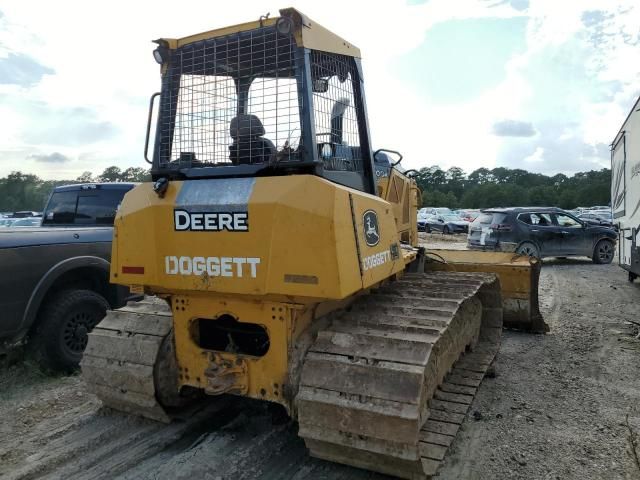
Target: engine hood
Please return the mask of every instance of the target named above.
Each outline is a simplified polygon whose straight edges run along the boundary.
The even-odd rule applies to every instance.
[[[596,224],[592,224],[588,223],[586,228],[590,233],[594,233],[605,234],[612,238],[617,238],[617,233],[614,228],[602,225]]]

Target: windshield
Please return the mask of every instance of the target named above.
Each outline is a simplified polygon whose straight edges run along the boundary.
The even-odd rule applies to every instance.
[[[443,215],[442,218],[446,221],[461,221],[461,219],[459,216],[455,215]]]

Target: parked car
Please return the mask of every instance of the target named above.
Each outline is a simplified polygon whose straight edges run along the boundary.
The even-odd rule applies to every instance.
[[[434,231],[441,232],[445,234],[460,233],[467,233],[468,231],[469,223],[456,215],[450,214],[446,214],[444,215],[429,215],[424,222],[423,229],[425,232],[430,233]],[[418,226],[420,229],[420,222]]]
[[[612,218],[611,213],[607,216],[606,212],[602,213],[594,210],[594,213],[583,213],[577,216],[577,218],[591,224],[606,226],[612,228],[613,226]]]
[[[453,213],[450,208],[442,207],[423,207],[418,210],[418,216],[422,215],[423,219],[426,215],[436,215],[453,214]]]
[[[43,216],[41,212],[29,211],[18,211],[13,213],[9,216],[12,218],[22,218],[35,217],[39,217]]]
[[[425,231],[425,225],[428,218],[432,216],[432,215],[425,212],[421,212],[419,209],[417,216],[417,227],[418,231]]]
[[[418,219],[422,218],[426,218],[426,216],[431,214],[430,212],[431,208],[429,207],[422,207],[417,211],[417,215]]]
[[[28,228],[0,228],[0,352],[29,341],[42,365],[54,370],[68,371],[77,367],[88,340],[87,334],[104,316],[107,309],[121,307],[132,297],[127,287],[109,284],[109,275],[113,222],[118,207],[123,197],[134,185],[130,183],[61,186],[54,189],[44,213],[43,226]]]
[[[437,223],[436,216],[432,214],[426,214],[418,218],[417,227],[418,231],[423,231],[427,233],[431,233],[432,229],[431,229],[430,225]]]
[[[26,217],[24,218],[19,218],[12,222],[9,226],[14,227],[27,227],[40,226],[42,219],[41,217]]]
[[[590,224],[558,208],[517,208],[484,209],[470,227],[468,238],[468,246],[473,249],[511,251],[540,258],[552,256],[586,256],[592,258],[594,263],[612,263],[617,237],[615,230],[604,226]]]
[[[471,209],[467,210],[461,210],[457,211],[457,215],[458,215],[464,220],[471,222],[480,214],[480,210],[476,210]]]
[[[437,208],[432,208],[430,213],[434,215],[450,215],[454,213],[449,208],[443,207],[435,207]]]
[[[607,210],[596,210],[589,212],[588,212],[603,218],[603,219],[613,221],[613,215],[611,210],[609,209],[605,209]]]

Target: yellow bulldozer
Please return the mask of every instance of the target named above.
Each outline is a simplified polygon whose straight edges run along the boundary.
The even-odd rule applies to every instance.
[[[111,281],[147,295],[144,300],[110,312],[91,333],[81,367],[86,382],[107,407],[165,422],[198,392],[210,395],[232,394],[282,404],[299,425],[299,432],[313,456],[406,478],[426,478],[437,471],[498,348],[504,319],[514,327],[539,331],[543,323],[537,311],[537,263],[511,254],[427,250],[419,244],[416,220],[419,192],[410,172],[402,173],[392,153],[372,150],[359,49],[293,9],[283,9],[280,15],[182,38],[157,40],[154,56],[161,69],[161,91],[152,96],[145,154],[151,149],[152,180],[129,191],[119,209],[114,228]],[[152,111],[157,104],[155,135],[150,143]]]

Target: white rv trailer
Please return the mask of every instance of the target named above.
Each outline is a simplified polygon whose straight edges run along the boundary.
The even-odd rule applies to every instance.
[[[629,280],[633,281],[640,276],[640,97],[633,107],[611,145],[611,201],[614,224],[619,227],[619,265],[629,272]]]

